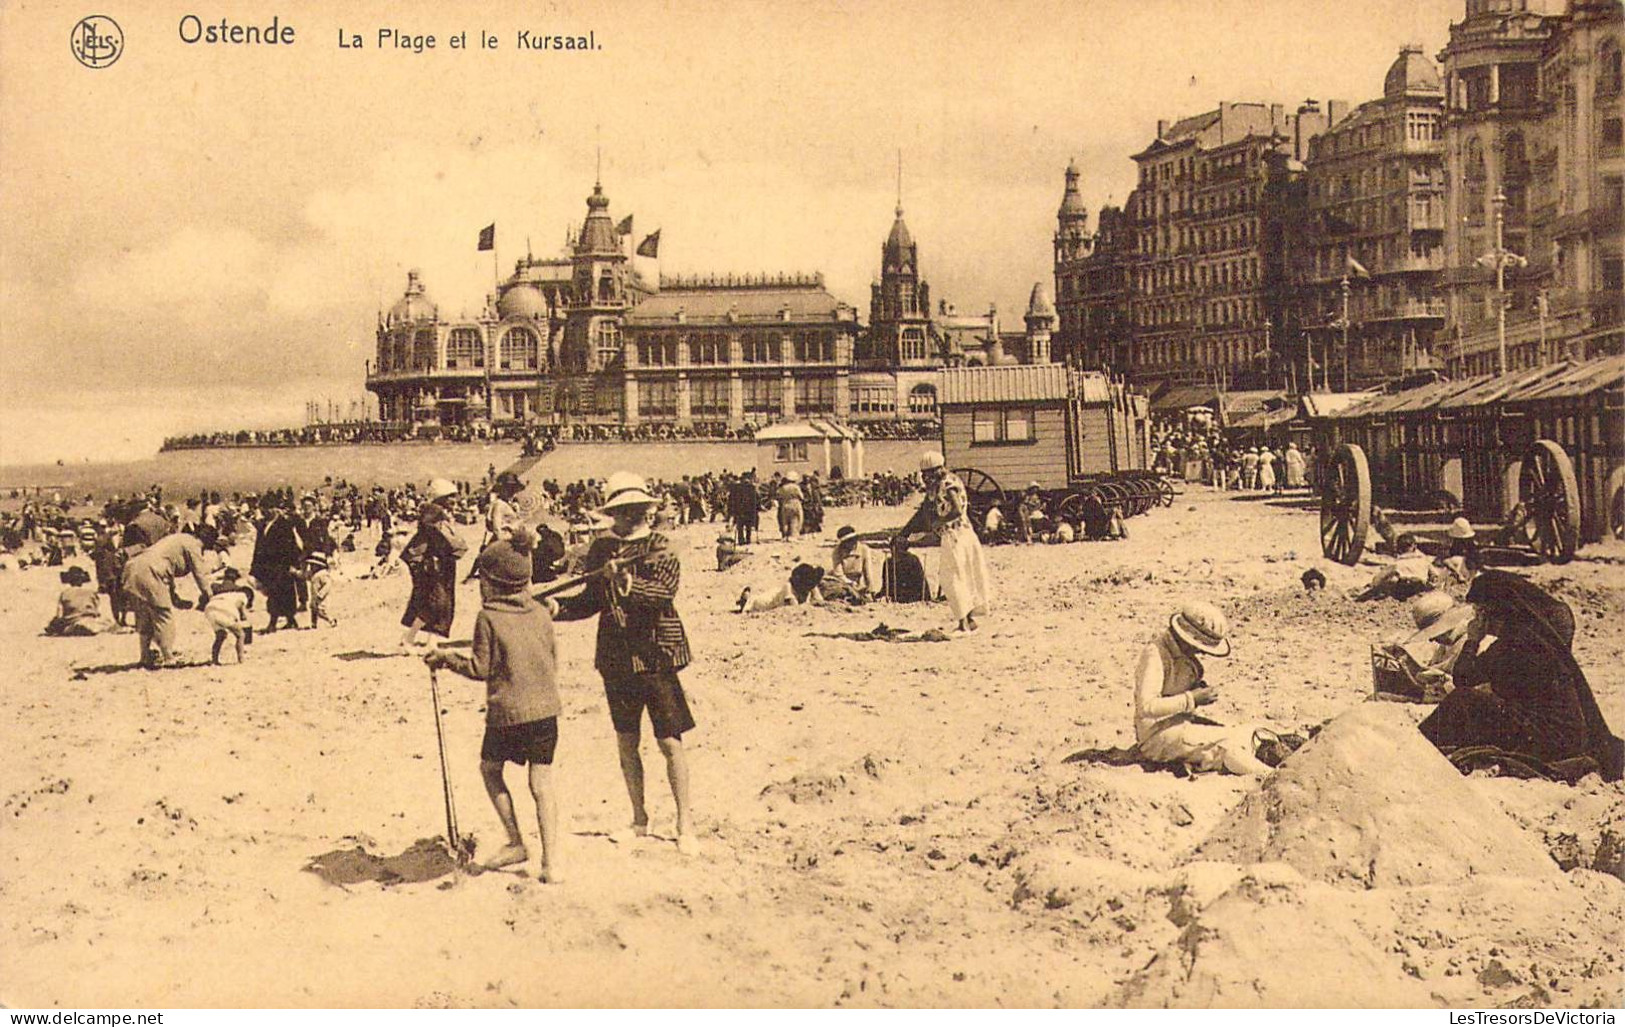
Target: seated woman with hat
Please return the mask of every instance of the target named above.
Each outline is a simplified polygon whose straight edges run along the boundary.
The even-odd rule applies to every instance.
[[[1135,674],[1135,731],[1138,751],[1144,759],[1161,763],[1182,763],[1196,771],[1225,771],[1233,774],[1263,776],[1272,769],[1255,756],[1252,726],[1228,727],[1194,713],[1197,708],[1217,701],[1216,690],[1206,682],[1198,653],[1225,658],[1231,653],[1226,616],[1210,602],[1188,602],[1170,617],[1168,625],[1142,651]]]
[[[877,595],[880,582],[873,551],[860,540],[855,528],[847,524],[838,530],[831,558],[831,566],[821,589],[826,598],[844,598],[865,602]],[[831,595],[834,590],[843,590],[851,596]]]
[[[1533,582],[1505,571],[1487,570],[1475,576],[1466,598],[1477,611],[1453,670],[1454,689],[1420,725],[1421,734],[1447,755],[1460,748],[1488,746],[1548,764],[1579,762],[1580,772],[1597,771],[1604,781],[1619,781],[1625,771],[1625,745],[1612,733],[1572,652],[1576,626],[1572,608]]]
[[[99,591],[89,587],[90,575],[83,567],[74,565],[61,572],[59,576],[65,587],[58,596],[57,613],[45,627],[43,634],[50,636],[94,636],[114,629],[113,623],[102,616],[99,603]]]

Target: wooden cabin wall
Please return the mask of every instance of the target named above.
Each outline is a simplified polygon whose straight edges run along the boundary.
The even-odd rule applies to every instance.
[[[972,445],[972,414],[969,408],[944,409],[942,413],[944,455],[949,468],[974,468],[991,476],[1008,492],[1018,492],[1035,480],[1045,489],[1062,489],[1068,484],[1068,460],[1064,406],[1054,404],[1034,409],[1034,440],[1029,443],[982,445]]]

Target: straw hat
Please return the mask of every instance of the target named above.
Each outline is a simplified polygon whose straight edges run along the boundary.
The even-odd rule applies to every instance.
[[[1476,537],[1476,533],[1468,520],[1464,517],[1457,517],[1452,522],[1447,533],[1451,539],[1472,539]]]
[[[59,573],[59,578],[62,582],[71,586],[83,585],[89,582],[91,578],[87,571],[82,567],[74,565]]]
[[[919,463],[919,470],[923,472],[938,469],[942,469],[945,465],[944,457],[939,451],[931,450],[922,453]]]
[[[431,500],[437,500],[455,495],[457,491],[456,486],[449,480],[442,478],[435,478],[428,483],[428,495]]]
[[[608,510],[630,506],[653,505],[659,501],[648,492],[644,479],[629,472],[616,472],[607,479],[604,489],[607,499],[599,509]]]
[[[1213,604],[1202,601],[1194,601],[1185,604],[1170,619],[1170,630],[1177,638],[1197,651],[1220,657],[1228,656],[1232,650],[1227,638],[1228,624],[1225,615]]]
[[[508,471],[503,471],[497,477],[493,485],[493,491],[500,495],[513,495],[523,491],[525,486],[522,480],[515,473]]]
[[[1435,590],[1423,593],[1411,601],[1409,607],[1416,629],[1420,631],[1430,626],[1454,606],[1454,599],[1445,592]]]
[[[785,475],[785,480],[789,482],[799,482],[801,479],[799,472],[791,471]]]

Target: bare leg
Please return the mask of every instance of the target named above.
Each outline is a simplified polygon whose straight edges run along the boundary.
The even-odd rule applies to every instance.
[[[233,633],[235,653],[238,665],[242,663],[244,659],[244,634],[242,630],[238,629]]]
[[[649,819],[645,803],[644,770],[639,749],[640,735],[617,732],[617,740],[620,763],[633,813],[632,821],[634,828],[646,827]]]
[[[547,883],[559,883],[562,879],[562,860],[558,828],[557,805],[553,784],[552,769],[550,765],[533,763],[529,767],[529,778],[531,791],[536,804],[542,850],[541,865],[541,880]]]
[[[220,656],[226,636],[226,632],[222,631],[216,631],[211,656],[211,663],[218,665],[220,662]],[[241,661],[241,652],[239,649],[238,656],[239,663]]]
[[[418,633],[423,626],[423,621],[419,618],[414,618],[403,635],[400,644],[403,646],[410,646],[415,644]]]
[[[480,764],[481,773],[488,795],[508,837],[507,845],[496,853],[486,862],[486,867],[497,868],[525,861],[528,857],[517,821],[512,798],[503,776],[505,764],[501,761],[482,760]]]
[[[668,777],[676,808],[676,826],[679,839],[692,834],[692,822],[690,806],[690,780],[686,757],[680,736],[657,740],[666,761]]]

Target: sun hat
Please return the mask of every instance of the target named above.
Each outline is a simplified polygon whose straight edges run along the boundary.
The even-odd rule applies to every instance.
[[[791,482],[799,482],[801,479],[799,472],[792,471],[787,473],[785,477],[786,481]]]
[[[91,579],[87,571],[82,567],[74,565],[61,572],[58,576],[62,582],[69,585],[82,585],[88,583]]]
[[[919,468],[921,472],[930,470],[941,469],[946,465],[943,455],[937,450],[929,450],[922,453],[919,463]]]
[[[1452,522],[1447,533],[1451,539],[1471,539],[1476,537],[1476,533],[1468,520],[1464,517],[1457,517]]]
[[[1185,603],[1170,619],[1170,630],[1177,638],[1194,649],[1210,655],[1223,657],[1230,655],[1231,647],[1227,638],[1228,626],[1226,616],[1214,605],[1203,600]]]
[[[653,505],[660,502],[648,492],[644,479],[629,472],[616,472],[611,474],[604,487],[606,499],[599,509],[606,510],[630,506]]]
[[[517,475],[510,471],[503,471],[496,477],[492,490],[499,494],[516,494],[524,490],[525,486],[523,482]]]
[[[850,537],[857,535],[855,528],[850,525],[844,525],[836,532],[836,541],[839,543]]]
[[[1436,621],[1455,605],[1454,599],[1445,592],[1434,590],[1420,594],[1409,603],[1409,610],[1417,630],[1425,629]]]
[[[428,485],[428,495],[431,500],[437,500],[455,495],[457,491],[456,486],[449,480],[442,478],[431,479]]]

